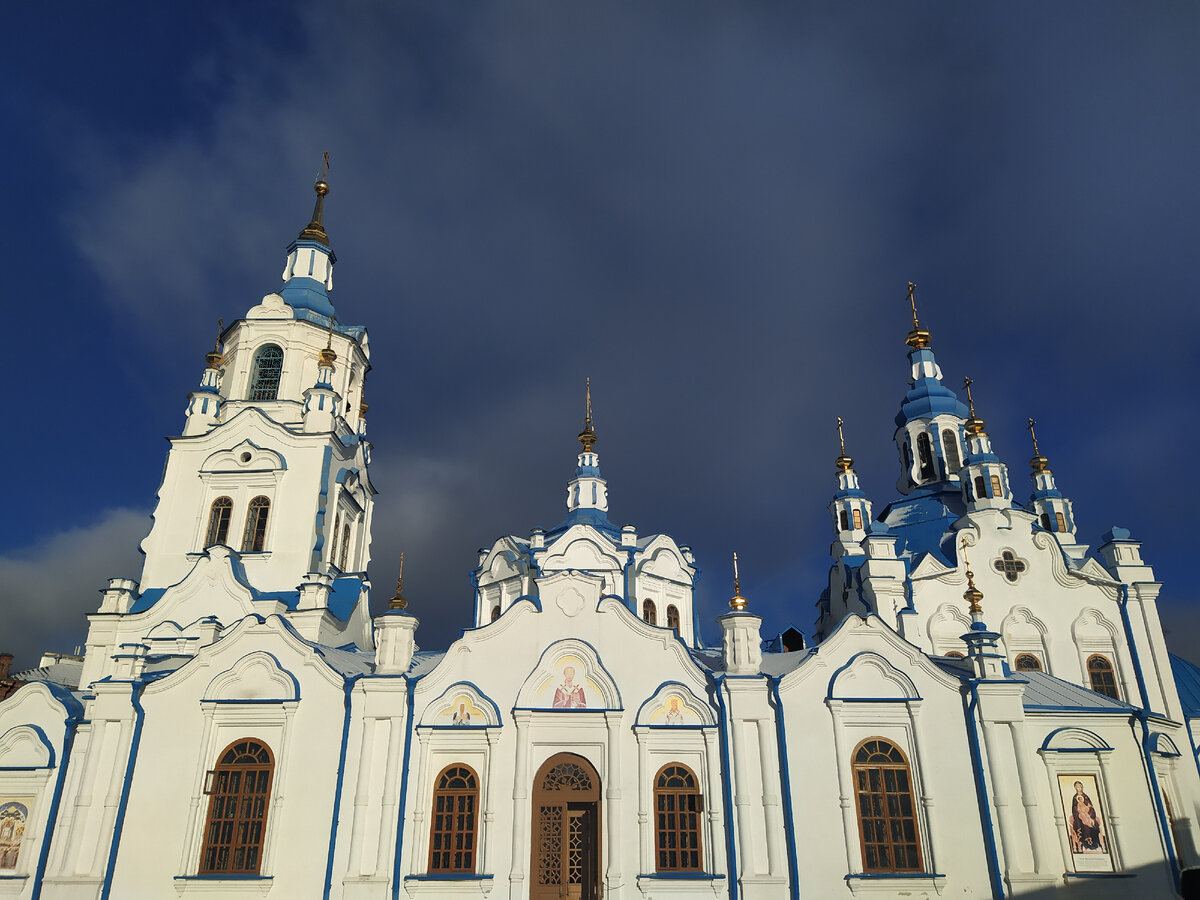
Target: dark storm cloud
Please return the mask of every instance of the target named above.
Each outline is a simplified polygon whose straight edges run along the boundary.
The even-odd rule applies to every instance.
[[[64,213],[78,248],[100,277],[100,296],[132,330],[137,356],[121,363],[158,417],[127,437],[154,448],[154,434],[179,429],[179,398],[197,376],[214,318],[238,316],[276,286],[283,247],[309,215],[308,185],[324,148],[334,156],[326,221],[339,259],[334,296],[341,317],[370,327],[375,368],[368,386],[378,499],[372,579],[387,589],[402,548],[422,645],[441,646],[469,620],[474,550],[501,535],[559,522],[580,426],[583,378],[591,375],[613,519],[693,545],[705,574],[699,591],[708,617],[720,613],[729,591],[728,553],[739,550],[747,593],[771,630],[810,625],[827,564],[835,415],[845,415],[850,449],[877,512],[893,494],[897,470],[891,420],[906,387],[904,282],[912,278],[950,385],[971,374],[997,447],[1022,485],[1030,414],[1089,541],[1116,521],[1131,527],[1168,581],[1165,610],[1186,597],[1185,539],[1162,523],[1163,494],[1149,488],[1146,445],[1183,448],[1196,438],[1192,405],[1197,185],[1197,17],[1181,6],[1012,8],[997,5],[837,6],[674,4],[512,5],[502,8],[366,4],[304,10],[285,46],[240,27],[189,60],[186,83],[216,95],[202,116],[155,131],[131,153],[128,138],[93,123],[73,161],[84,188]],[[1197,489],[1185,481],[1168,487],[1174,511],[1194,505]]]

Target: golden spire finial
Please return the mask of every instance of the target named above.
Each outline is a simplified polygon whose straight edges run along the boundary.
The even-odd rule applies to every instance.
[[[221,336],[223,332],[223,318],[219,318],[216,338],[213,349],[205,358],[209,369],[218,369],[223,359],[223,355],[220,351],[221,340]]]
[[[906,337],[906,344],[915,349],[921,349],[929,346],[931,338],[930,332],[926,329],[921,329],[919,323],[915,301],[915,283],[909,281],[907,298],[911,306],[913,321],[913,328]]]
[[[299,239],[315,240],[328,245],[328,236],[323,225],[323,204],[324,198],[329,192],[329,185],[326,179],[327,173],[330,166],[329,154],[326,150],[323,154],[323,166],[314,184],[314,190],[317,196],[312,219],[308,225],[300,232]]]
[[[332,368],[337,358],[336,352],[332,350],[332,336],[334,327],[332,317],[329,326],[326,347],[319,351],[319,367]]]
[[[972,386],[974,382],[970,377],[964,377],[963,384],[967,394],[969,410],[969,417],[965,423],[965,428],[969,435],[976,435],[984,433],[985,425],[984,421],[976,415],[973,401]]]
[[[969,610],[972,615],[982,615],[982,610],[980,602],[983,598],[983,593],[976,588],[973,579],[973,573],[970,567],[967,551],[966,536],[963,534],[962,545],[964,563],[966,567],[966,575],[968,583],[968,590],[964,592],[963,597],[969,604]]]
[[[1041,454],[1038,445],[1035,427],[1037,423],[1032,417],[1029,417],[1027,427],[1031,434],[1033,446],[1034,454],[1030,461],[1030,465],[1034,472],[1037,473],[1048,471],[1048,459]]]
[[[586,394],[585,417],[584,430],[578,435],[578,439],[582,446],[584,453],[591,453],[593,448],[598,440],[593,426],[592,417],[592,408],[590,392],[590,376],[586,380]]]
[[[402,595],[402,587],[404,560],[404,553],[401,551],[399,569],[395,593],[393,597],[389,600],[389,608],[396,610],[402,610],[408,607],[408,602]]]
[[[839,438],[840,454],[835,463],[839,471],[845,472],[851,469],[854,460],[846,455],[843,428],[844,421],[839,415],[837,418],[837,427]]]
[[[740,593],[740,586],[737,553],[733,552],[733,559],[734,583],[735,592],[729,603],[730,608],[736,612],[740,612],[746,609],[748,602]]]

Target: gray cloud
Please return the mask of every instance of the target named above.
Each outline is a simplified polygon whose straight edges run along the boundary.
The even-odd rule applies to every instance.
[[[1196,435],[1171,412],[1192,407],[1196,277],[1197,140],[1200,73],[1183,10],[1165,5],[1086,16],[1067,8],[1010,13],[1000,7],[816,8],[679,4],[488,8],[363,3],[301,12],[299,45],[280,50],[234,30],[193,67],[198,90],[222,78],[206,118],[137,146],[102,133],[84,135],[75,165],[84,188],[66,215],[79,252],[96,268],[104,301],[135,330],[139,373],[161,383],[146,403],[171,410],[198,372],[213,318],[237,316],[276,286],[283,247],[309,216],[307,185],[325,148],[334,156],[326,223],[340,257],[335,298],[341,317],[370,327],[376,367],[369,386],[379,499],[373,579],[384,588],[404,548],[425,646],[443,642],[468,620],[474,549],[499,535],[557,523],[574,455],[583,377],[592,376],[614,519],[692,543],[704,568],[701,599],[715,616],[728,596],[728,552],[738,549],[749,594],[767,615],[767,630],[809,625],[827,562],[835,414],[843,414],[864,486],[881,509],[897,477],[891,418],[906,387],[904,282],[912,277],[950,384],[971,373],[997,446],[1022,481],[1025,415],[1036,415],[1062,487],[1074,497],[1086,537],[1120,522],[1148,541],[1146,555],[1168,577],[1187,550],[1144,484],[1145,431],[1160,445],[1183,446]],[[1171,485],[1173,509],[1195,506],[1197,486],[1185,479]]]

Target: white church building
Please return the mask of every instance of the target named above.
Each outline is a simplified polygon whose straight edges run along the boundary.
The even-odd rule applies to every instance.
[[[418,649],[418,623],[398,592],[377,617],[368,608],[373,489],[362,384],[372,362],[366,328],[345,324],[330,300],[335,259],[323,223],[324,179],[312,220],[288,248],[281,286],[221,333],[170,446],[139,580],[112,578],[90,620],[82,666],[34,670],[0,706],[0,897],[48,900],[255,896],[292,900],[487,898],[494,900],[792,900],[847,897],[1174,897],[1182,869],[1200,862],[1196,718],[1200,718],[1200,669],[1168,654],[1155,603],[1160,586],[1130,532],[1113,527],[1093,551],[1077,537],[1072,505],[1035,444],[1030,487],[993,452],[984,421],[947,384],[913,306],[908,383],[896,420],[900,496],[876,511],[844,450],[835,463],[832,564],[808,641],[793,631],[768,641],[735,581],[716,647],[703,644],[693,597],[698,565],[687,545],[612,522],[589,408],[561,525],[498,538],[473,570],[474,618],[448,649]]]

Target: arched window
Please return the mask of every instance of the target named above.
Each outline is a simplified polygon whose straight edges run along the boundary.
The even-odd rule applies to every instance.
[[[1066,531],[1064,515],[1060,512],[1056,512],[1055,515],[1057,527],[1057,531],[1062,532]]]
[[[475,852],[477,833],[477,811],[479,792],[476,773],[466,765],[456,764],[444,769],[438,777],[434,794],[430,838],[429,871],[447,873],[473,873],[475,869]]]
[[[947,470],[948,474],[954,474],[958,472],[961,467],[961,459],[955,433],[952,429],[946,429],[942,431],[942,440],[944,451]]]
[[[210,509],[210,515],[205,546],[216,544],[224,544],[227,540],[233,505],[232,500],[228,497],[223,496],[214,500]]]
[[[1052,527],[1050,517],[1047,513],[1043,513],[1040,518],[1042,526],[1048,531],[1054,530]]]
[[[920,844],[909,767],[903,753],[888,741],[876,737],[865,741],[856,748],[853,759],[853,771],[862,846],[864,872],[922,872]]]
[[[1022,653],[1017,656],[1015,660],[1015,669],[1019,671],[1042,671],[1042,665],[1037,656],[1027,653]]]
[[[853,526],[855,530],[862,530],[863,526],[863,518],[861,510],[856,508],[852,510]]]
[[[674,630],[678,633],[680,626],[680,618],[678,608],[672,604],[667,606],[666,615],[666,623],[668,627]]]
[[[500,617],[501,613],[501,609],[499,605],[495,605],[491,610],[490,621],[494,622]]]
[[[206,774],[206,792],[210,797],[200,864],[200,874],[258,874],[260,870],[273,769],[271,750],[256,740],[244,739],[231,744],[221,755],[215,768]]]
[[[1087,661],[1087,669],[1092,691],[1120,700],[1114,670],[1111,662],[1104,656],[1097,654],[1089,657]]]
[[[992,473],[991,478],[992,496],[997,498],[1002,496],[1002,490],[1000,476]]]
[[[268,344],[258,350],[253,361],[250,387],[248,400],[272,400],[277,399],[282,368],[283,352],[278,345]]]
[[[342,536],[340,560],[339,568],[346,572],[351,534],[351,523],[348,516],[344,525]]]
[[[911,451],[908,443],[906,441],[902,446],[903,459],[904,463],[904,468],[906,472],[911,469],[912,461]]]
[[[964,653],[957,651],[949,651],[944,654],[945,657],[956,658],[964,658]]]
[[[258,496],[251,500],[248,506],[242,548],[242,552],[259,552],[264,549],[270,502],[266,496]]]
[[[657,623],[656,607],[652,599],[644,599],[642,607],[642,617],[647,624],[656,625]]]
[[[917,451],[920,464],[920,476],[923,480],[933,478],[935,474],[935,470],[931,444],[928,434],[922,433],[917,437]]]
[[[842,531],[849,530],[849,521],[846,509],[842,509],[839,514],[840,528]]]
[[[984,476],[980,475],[975,477],[974,481],[975,489],[975,499],[983,499],[987,497],[985,482]]]
[[[703,799],[692,771],[682,764],[669,764],[660,770],[656,779],[654,794],[656,821],[656,868],[659,872],[682,871],[702,871],[701,836],[701,815],[703,811]]]

